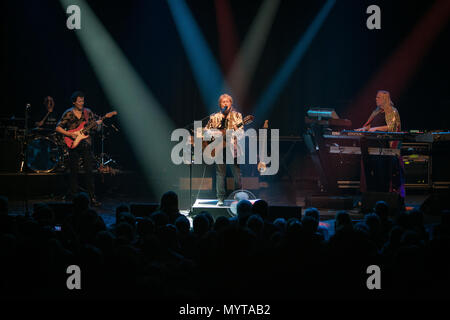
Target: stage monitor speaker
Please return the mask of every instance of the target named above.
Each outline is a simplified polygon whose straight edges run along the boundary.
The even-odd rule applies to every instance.
[[[283,218],[287,220],[290,218],[294,217],[299,219],[299,221],[302,217],[302,207],[300,206],[278,206],[270,205],[269,208],[269,221],[273,221],[278,218]]]
[[[131,204],[130,205],[130,212],[136,217],[144,217],[148,216],[159,208],[159,204],[157,203],[133,203]]]
[[[374,212],[374,208],[377,201],[384,201],[388,204],[389,208],[389,215],[392,216],[397,215],[403,207],[403,203],[402,199],[399,194],[392,192],[366,192],[362,194],[362,199],[361,212],[365,214],[369,213]]]
[[[441,215],[442,211],[445,210],[450,210],[450,191],[445,192],[433,193],[426,198],[420,207],[421,211],[425,214],[432,215]]]
[[[46,205],[50,207],[54,213],[55,224],[62,224],[65,220],[73,211],[73,207],[72,203],[66,202],[44,202],[40,203],[35,203],[33,206],[33,211],[35,211],[39,206]]]

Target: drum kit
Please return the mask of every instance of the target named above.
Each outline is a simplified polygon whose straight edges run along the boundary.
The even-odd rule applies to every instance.
[[[69,151],[67,146],[64,142],[63,136],[53,129],[37,127],[30,130],[24,129],[25,118],[0,118],[0,139],[2,142],[2,154],[10,158],[10,161],[3,161],[1,171],[18,172],[49,173],[60,172],[64,172],[68,170]],[[102,127],[101,134],[101,154],[96,155],[94,151],[94,158],[97,163],[97,168],[102,168],[106,165],[116,164],[116,162],[103,152],[103,143],[105,139],[104,129]]]
[[[65,171],[67,166],[68,154],[67,147],[62,138],[61,134],[55,132],[54,130],[42,128],[35,128],[31,130],[31,134],[27,137],[26,148],[24,155],[24,161],[27,167],[34,172],[39,173],[47,173],[57,171]]]
[[[1,171],[18,172],[30,171],[36,173],[47,173],[66,170],[68,157],[68,151],[60,134],[51,129],[37,127],[30,130],[24,129],[25,118],[0,118],[0,135],[2,154],[9,160],[3,161]]]

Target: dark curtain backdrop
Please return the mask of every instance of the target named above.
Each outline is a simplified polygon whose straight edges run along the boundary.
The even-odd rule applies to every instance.
[[[366,119],[354,119],[348,107],[372,77],[433,4],[433,1],[338,1],[301,61],[297,66],[275,102],[269,116],[272,128],[280,128],[281,135],[301,135],[303,128],[303,119],[308,106],[334,107],[341,117],[351,119],[357,128]],[[58,1],[19,1],[2,2],[2,72],[1,117],[22,116],[25,103],[31,103],[34,108],[42,108],[43,96],[50,95],[55,98],[57,109],[61,112],[69,106],[69,97],[74,90],[83,90],[87,95],[87,105],[100,114],[112,110],[106,96],[74,32],[66,29],[66,13]],[[90,5],[151,91],[179,128],[194,120],[207,116],[207,108],[203,104],[193,73],[166,1],[154,0],[150,1],[92,1]],[[448,48],[450,26],[447,22],[415,71],[406,87],[399,96],[392,97],[401,114],[403,129],[449,129],[448,110],[450,106]],[[248,104],[240,107],[248,114],[267,87],[323,4],[323,1],[282,1],[248,92]],[[217,61],[220,62],[218,36],[214,1],[189,0],[187,3]],[[230,1],[238,39],[241,43],[263,1]],[[382,29],[374,31],[366,29],[366,7],[371,4],[378,4],[382,9]],[[126,137],[120,137],[116,148],[125,154],[132,154]],[[374,98],[366,105],[357,106],[367,110],[364,117],[368,116],[375,105]]]

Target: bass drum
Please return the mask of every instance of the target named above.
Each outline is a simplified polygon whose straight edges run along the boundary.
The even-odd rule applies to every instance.
[[[51,139],[46,137],[36,137],[28,142],[26,152],[26,163],[28,167],[33,171],[37,173],[48,173],[53,171],[57,167],[61,157],[61,150],[59,146]]]

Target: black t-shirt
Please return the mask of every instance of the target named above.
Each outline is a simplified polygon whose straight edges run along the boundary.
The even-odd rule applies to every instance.
[[[374,127],[384,126],[386,125],[385,114],[385,113],[381,111],[375,116],[371,123],[371,127],[373,128]]]
[[[42,126],[38,127],[41,128],[46,129],[50,129],[54,130],[55,129],[58,122],[58,116],[54,109],[54,111],[49,114],[45,120]],[[33,127],[37,127],[36,123],[42,121],[47,114],[47,112],[38,112],[37,115],[33,117]]]

